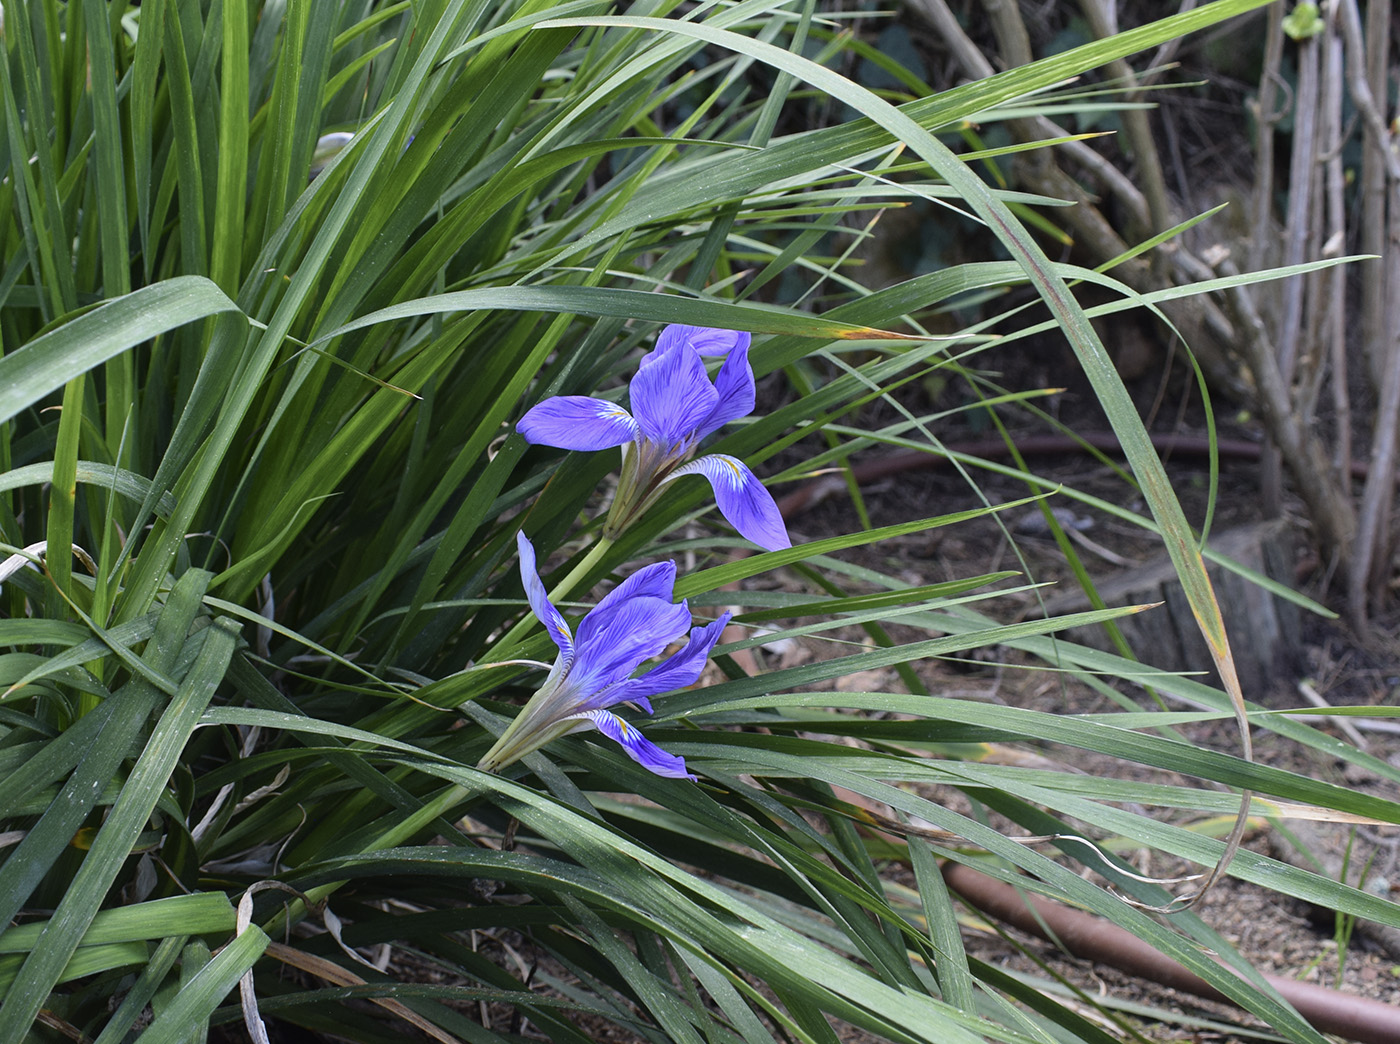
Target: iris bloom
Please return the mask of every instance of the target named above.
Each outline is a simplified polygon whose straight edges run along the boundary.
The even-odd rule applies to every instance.
[[[354,132],[338,131],[321,135],[315,145],[309,170],[309,180],[314,180],[336,156],[349,145],[354,136]]]
[[[580,451],[622,447],[622,473],[604,529],[604,538],[615,539],[662,495],[667,484],[684,475],[700,474],[711,482],[720,511],[741,535],[770,551],[792,546],[773,498],[742,460],[721,453],[692,458],[700,442],[726,424],[752,412],[755,400],[755,380],[748,359],[748,333],[670,324],[662,331],[654,351],[645,356],[629,387],[631,413],[611,401],[586,396],[557,396],[535,405],[516,425],[529,443]],[[712,383],[702,357],[708,355],[726,356]]]
[[[692,779],[682,758],[664,752],[608,708],[627,702],[651,714],[649,697],[691,685],[697,680],[729,617],[728,612],[708,625],[690,632],[686,646],[638,678],[631,675],[642,663],[655,657],[690,631],[691,616],[685,601],[673,605],[674,561],[646,566],[621,583],[581,620],[576,636],[550,600],[537,573],[535,550],[523,533],[517,536],[521,573],[530,606],[560,650],[547,679],[477,767],[492,772],[569,733],[594,727],[621,745],[628,756],[658,776]]]

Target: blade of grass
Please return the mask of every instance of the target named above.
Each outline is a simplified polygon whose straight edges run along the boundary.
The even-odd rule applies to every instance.
[[[209,281],[197,276],[182,276],[146,287],[84,313],[0,358],[0,422],[31,406],[73,377],[170,329],[220,312],[237,310],[237,306]]]
[[[220,74],[217,163],[217,186],[214,202],[211,256],[209,270],[212,281],[230,296],[236,296],[241,286],[248,169],[248,127],[250,116],[248,37],[250,14],[246,0],[222,0],[222,51]]]

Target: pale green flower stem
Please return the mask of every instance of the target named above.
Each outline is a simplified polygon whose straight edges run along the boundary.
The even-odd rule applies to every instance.
[[[665,487],[673,479],[672,470],[688,454],[688,450],[668,452],[651,444],[624,444],[622,448],[622,463],[618,484],[603,527],[603,538],[611,542],[618,537],[660,499]]]

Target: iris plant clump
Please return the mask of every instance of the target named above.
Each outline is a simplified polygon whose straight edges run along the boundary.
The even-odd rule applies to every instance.
[[[583,452],[622,447],[622,473],[602,532],[605,539],[614,540],[659,498],[669,483],[684,475],[701,474],[712,484],[719,510],[741,535],[770,551],[792,546],[773,498],[744,462],[723,453],[693,457],[700,442],[727,424],[752,412],[755,400],[755,379],[748,359],[749,333],[671,324],[663,330],[653,351],[644,357],[629,386],[631,412],[606,399],[582,396],[559,396],[546,399],[527,412],[516,428],[530,443]],[[713,382],[707,372],[703,356],[725,356]]]

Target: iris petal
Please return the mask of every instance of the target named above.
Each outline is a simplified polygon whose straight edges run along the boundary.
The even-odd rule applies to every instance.
[[[657,357],[677,347],[688,344],[703,356],[725,355],[737,347],[747,348],[752,340],[748,332],[673,324],[664,328],[658,338],[652,358]]]
[[[680,347],[662,354],[649,365],[643,365],[630,383],[631,406],[641,433],[649,441],[669,449],[683,444],[710,414],[718,403],[719,395],[710,381],[700,356],[692,348]]]
[[[582,715],[591,721],[599,731],[620,744],[629,757],[656,775],[671,778],[696,780],[696,776],[688,772],[683,758],[669,754],[648,740],[635,728],[616,715],[604,710],[595,710]]]
[[[647,566],[633,573],[602,599],[587,616],[597,624],[601,623],[617,608],[635,598],[644,597],[660,599],[668,603],[673,602],[673,590],[676,571],[675,561],[665,561]]]
[[[571,633],[562,615],[549,599],[537,571],[535,550],[523,532],[517,532],[517,542],[521,575],[528,601],[534,614],[544,626],[563,656],[566,668],[574,655],[575,647]]]
[[[772,496],[742,461],[729,455],[713,454],[689,462],[672,473],[673,478],[685,474],[702,474],[710,481],[720,511],[741,535],[767,550],[780,550],[791,546],[781,515]]]
[[[530,443],[570,450],[585,451],[605,449],[635,440],[640,434],[637,422],[621,406],[606,400],[582,396],[556,396],[542,401],[526,413],[516,425],[516,429]]]
[[[652,598],[638,598],[625,603],[600,622],[591,613],[581,624],[576,644],[577,650],[569,678],[570,688],[583,695],[579,702],[581,706],[607,686],[629,675],[644,661],[660,654],[670,644],[685,634],[691,620],[686,604],[675,605]]]
[[[700,425],[697,434],[697,438],[703,438],[730,422],[746,416],[753,411],[755,403],[755,380],[748,358],[748,346],[740,346],[730,353],[717,374],[715,384],[718,400],[716,406]]]
[[[685,647],[642,676],[624,680],[610,687],[605,694],[608,702],[598,702],[595,706],[604,707],[631,701],[650,713],[649,697],[688,687],[700,677],[708,657],[731,618],[727,612],[704,627],[693,630]]]

